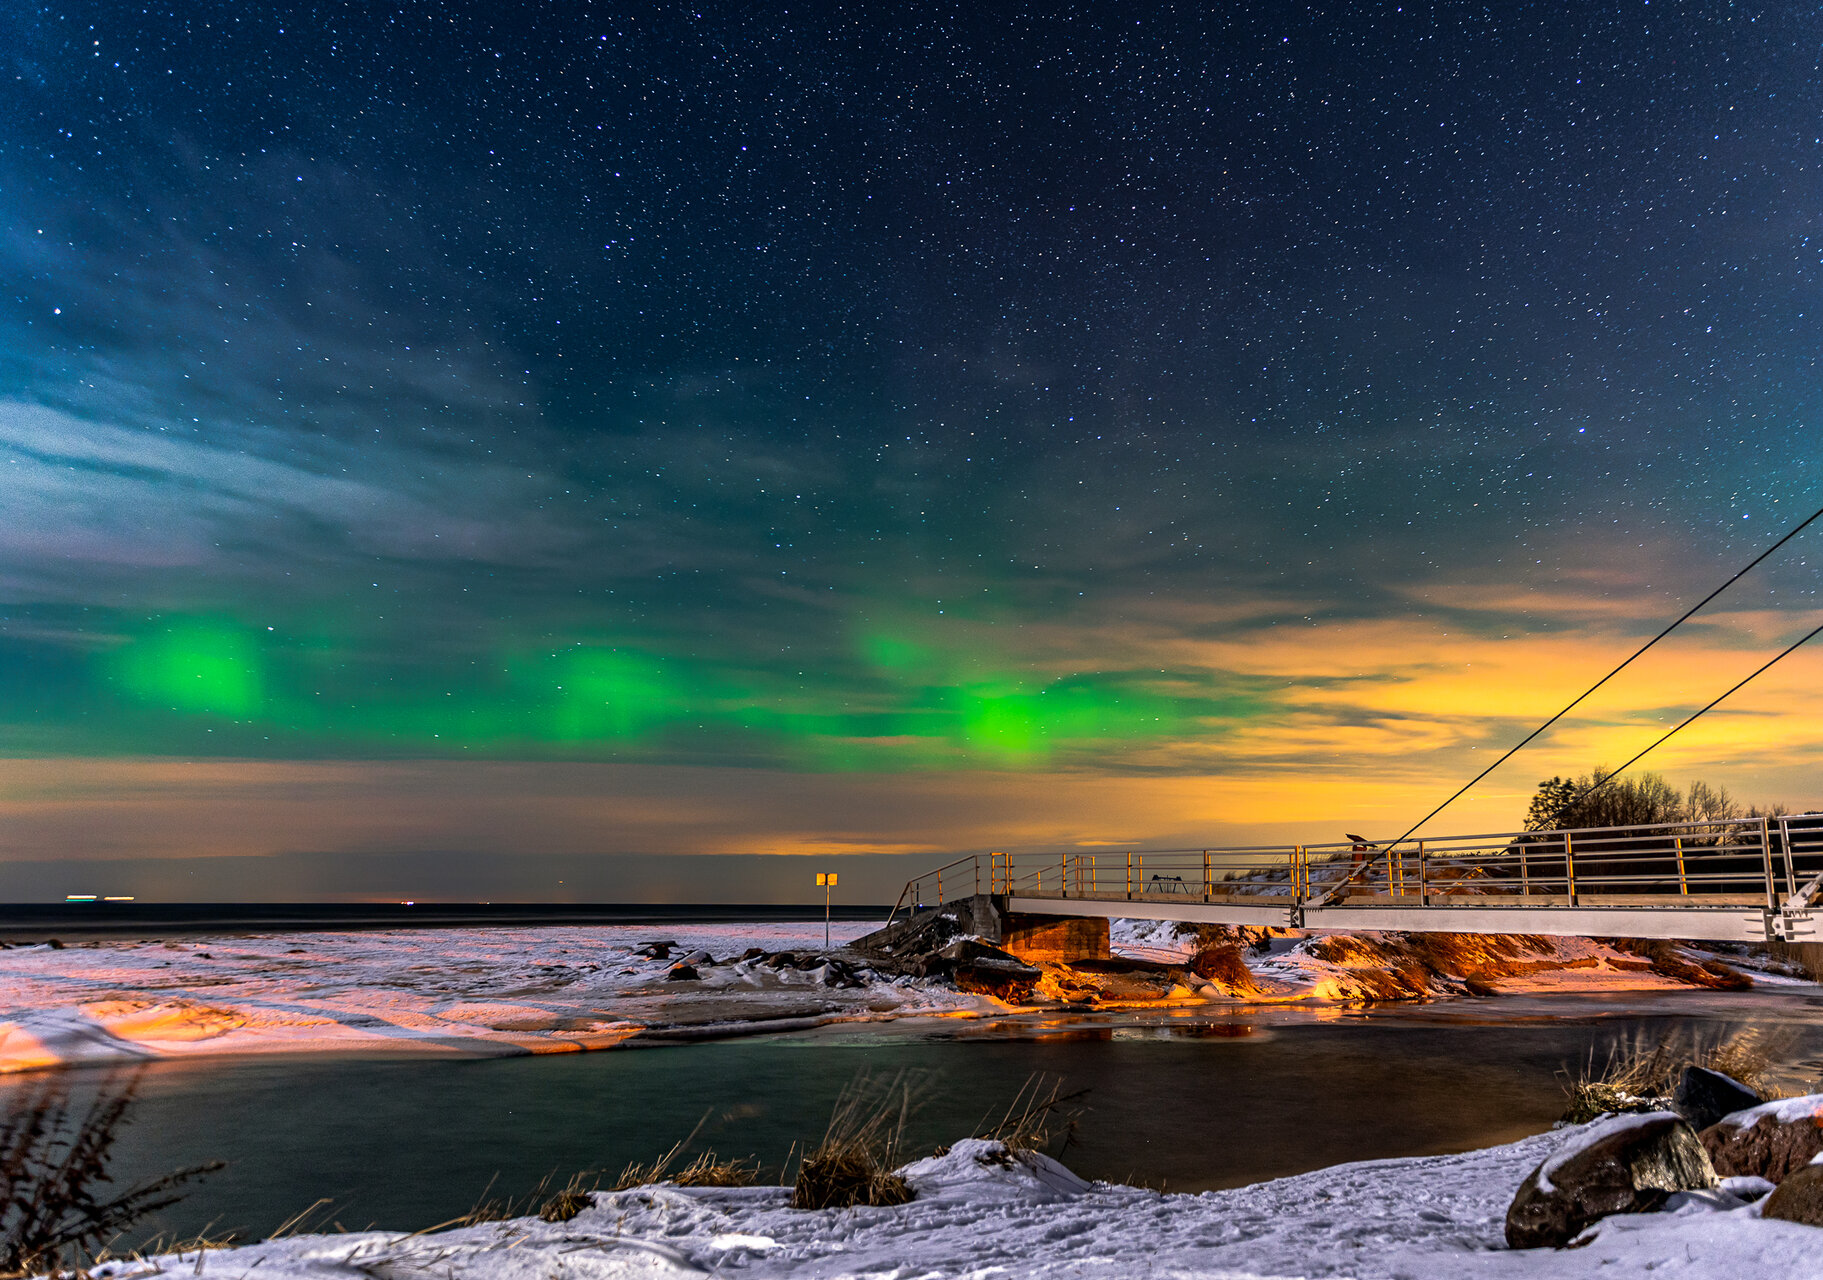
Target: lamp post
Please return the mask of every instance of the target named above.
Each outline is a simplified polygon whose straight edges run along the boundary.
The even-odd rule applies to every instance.
[[[830,891],[837,883],[837,873],[817,873],[817,884],[825,889],[825,946],[827,950],[830,945]]]

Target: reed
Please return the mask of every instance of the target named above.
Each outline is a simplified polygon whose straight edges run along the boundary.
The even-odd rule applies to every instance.
[[[73,1096],[69,1072],[50,1072],[14,1093],[0,1127],[0,1276],[19,1276],[67,1268],[78,1270],[100,1258],[120,1234],[149,1215],[182,1199],[184,1183],[225,1166],[221,1161],[175,1170],[116,1195],[109,1195],[109,1166],[118,1137],[129,1119],[142,1068],[103,1075],[86,1103]]]

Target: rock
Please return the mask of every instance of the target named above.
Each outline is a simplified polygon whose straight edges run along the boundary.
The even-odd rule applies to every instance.
[[[1588,1126],[1542,1163],[1522,1183],[1509,1208],[1504,1232],[1511,1248],[1564,1247],[1594,1222],[1609,1214],[1655,1210],[1674,1192],[1711,1188],[1717,1184],[1716,1173],[1702,1144],[1687,1122],[1674,1112],[1614,1116]]]
[[[951,962],[938,955],[929,955],[917,958],[909,967],[909,973],[916,978],[946,978],[952,971],[954,967]]]
[[[699,981],[701,976],[697,969],[690,965],[680,963],[672,967],[666,974],[666,981]]]
[[[996,947],[969,939],[956,939],[942,949],[938,957],[951,965],[954,980],[959,990],[991,996],[1009,1003],[1020,1004],[1028,1002],[1042,974],[1041,970]]]
[[[748,947],[741,955],[735,963],[746,963],[766,956],[765,949],[758,947]]]
[[[1761,1216],[1819,1227],[1823,1227],[1823,1164],[1812,1162],[1788,1174],[1766,1198],[1761,1208]]]
[[[1188,969],[1197,976],[1215,983],[1226,991],[1237,994],[1257,994],[1260,990],[1252,973],[1246,964],[1239,943],[1227,943],[1208,947],[1198,951],[1189,962]]]
[[[657,943],[649,943],[636,948],[633,954],[652,959],[665,960],[670,957],[670,949],[668,945]]]
[[[1699,1132],[1715,1124],[1725,1116],[1760,1105],[1764,1100],[1734,1079],[1721,1073],[1690,1064],[1684,1068],[1674,1093],[1673,1107]]]
[[[1724,1176],[1756,1176],[1778,1183],[1823,1152],[1823,1094],[1814,1094],[1767,1103],[1728,1115],[1699,1135],[1717,1171]]]
[[[57,938],[50,938],[47,943],[48,948],[52,950],[61,950],[65,949],[65,944]]]
[[[706,951],[699,950],[682,957],[679,963],[694,966],[698,965],[713,966],[715,962],[711,954]]]
[[[798,967],[798,956],[785,950],[767,956],[763,962],[767,967],[776,970],[788,967]]]

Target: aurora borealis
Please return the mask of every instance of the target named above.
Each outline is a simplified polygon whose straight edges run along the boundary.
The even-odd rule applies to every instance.
[[[484,864],[489,894],[566,897],[590,858],[628,871],[627,894],[691,892],[688,854],[748,857],[744,895],[772,896],[760,859],[785,852],[868,859],[870,893],[940,851],[1012,846],[1314,839],[1406,825],[1816,505],[1823,250],[1822,17],[1786,9],[1661,3],[1498,10],[1462,5],[970,7],[269,4],[15,6],[0,17],[0,266],[0,896],[60,895],[103,873],[147,896],[208,896],[197,866],[241,867],[226,894],[439,893],[437,866]],[[1621,759],[1818,621],[1809,532],[1441,821],[1447,829],[1509,829],[1537,778]],[[1802,652],[1668,748],[1654,767],[1723,782],[1747,799],[1815,804],[1823,659]]]

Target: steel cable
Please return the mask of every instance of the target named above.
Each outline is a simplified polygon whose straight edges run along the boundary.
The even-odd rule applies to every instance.
[[[1713,600],[1814,522],[1823,517],[1823,508],[1819,508],[1661,631],[1632,654],[1459,789],[1397,839],[1384,847],[1389,849],[1400,844],[1584,701]],[[1793,645],[1793,650],[1818,633],[1814,631]],[[1688,720],[1664,736],[1667,738],[1688,724]],[[1787,655],[1789,649],[1769,662],[1767,667]],[[1712,703],[1690,718],[1698,717],[1717,703]],[[1725,698],[1741,687],[1737,685],[1721,696]],[[1666,739],[1662,738],[1645,750],[1649,751]],[[1762,668],[1746,679],[1751,680],[1766,668]],[[1615,770],[1609,777],[1617,776],[1622,770]]]

